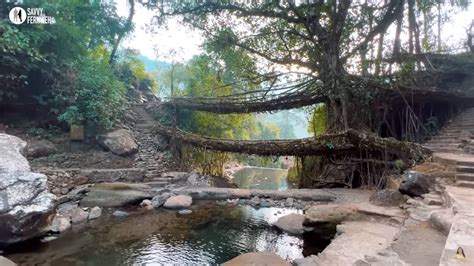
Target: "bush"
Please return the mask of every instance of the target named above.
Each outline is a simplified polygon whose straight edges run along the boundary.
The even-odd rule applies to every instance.
[[[125,98],[126,88],[122,82],[115,76],[106,59],[108,57],[96,57],[93,55],[89,58],[80,62],[77,67],[78,77],[77,87],[75,90],[75,101],[59,116],[59,120],[67,122],[69,125],[78,124],[82,124],[85,122],[91,122],[107,129],[111,128],[120,117],[123,112]]]

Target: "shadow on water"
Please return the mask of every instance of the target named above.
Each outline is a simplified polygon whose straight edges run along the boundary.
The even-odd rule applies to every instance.
[[[135,213],[128,217],[120,219],[111,217],[110,213],[106,213],[99,219],[66,233],[58,239],[47,243],[33,242],[16,246],[6,250],[6,256],[21,265],[117,265],[172,264],[176,265],[193,264],[219,264],[243,253],[255,251],[266,251],[275,253],[285,259],[292,260],[320,252],[329,242],[317,235],[307,233],[302,237],[288,235],[271,226],[280,217],[287,214],[301,212],[300,210],[284,208],[265,208],[255,209],[249,206],[223,206],[210,202],[201,202],[192,206],[193,213],[185,216],[178,215],[175,211],[157,210],[144,213]]]

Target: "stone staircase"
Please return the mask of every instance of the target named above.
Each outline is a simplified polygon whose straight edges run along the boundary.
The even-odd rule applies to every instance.
[[[429,212],[431,223],[447,235],[445,246],[440,259],[439,265],[445,266],[458,265],[474,265],[474,161],[474,108],[470,108],[456,117],[443,128],[440,133],[425,144],[425,146],[433,150],[433,163],[443,168],[445,172],[440,173],[436,176],[443,177],[441,182],[445,183],[442,196],[446,208],[442,210]],[[459,247],[463,250],[465,257],[457,255]],[[453,177],[454,179],[454,185],[449,185]],[[430,200],[425,197],[424,201]]]
[[[139,150],[135,160],[135,167],[145,169],[145,176],[144,181],[149,185],[155,187],[162,187],[169,184],[174,181],[172,175],[164,174],[170,167],[162,151],[164,142],[161,136],[157,134],[154,128],[156,122],[155,120],[146,109],[146,104],[137,104],[132,107],[132,110],[135,115],[134,125],[132,127],[134,134],[134,136],[139,146]]]
[[[423,145],[433,150],[433,161],[452,169],[455,179],[456,185],[466,187],[474,188],[474,108],[470,108],[465,111],[456,117],[451,121],[440,131],[438,135],[434,137]]]

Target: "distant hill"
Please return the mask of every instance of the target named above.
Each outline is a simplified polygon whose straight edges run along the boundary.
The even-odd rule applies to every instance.
[[[155,60],[151,59],[146,56],[142,55],[139,55],[138,58],[144,62],[146,71],[154,71],[158,68],[159,72],[163,72],[168,70],[171,68],[171,64],[168,63],[163,61]]]

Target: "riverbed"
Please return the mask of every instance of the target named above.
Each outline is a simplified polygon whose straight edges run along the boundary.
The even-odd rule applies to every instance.
[[[301,210],[286,208],[255,208],[251,206],[238,206],[218,204],[214,202],[200,202],[192,206],[193,213],[188,215],[180,215],[175,211],[161,209],[145,212],[126,210],[133,214],[125,218],[112,217],[110,213],[106,213],[99,219],[73,229],[55,240],[45,243],[37,241],[7,250],[7,257],[19,264],[64,265],[135,265],[168,264],[180,265],[191,264],[219,264],[243,253],[255,251],[268,251],[288,260],[293,260],[311,254],[316,254],[329,244],[327,240],[322,240],[312,234],[300,237],[292,236],[282,232],[271,226],[279,217],[291,213],[301,213]]]

